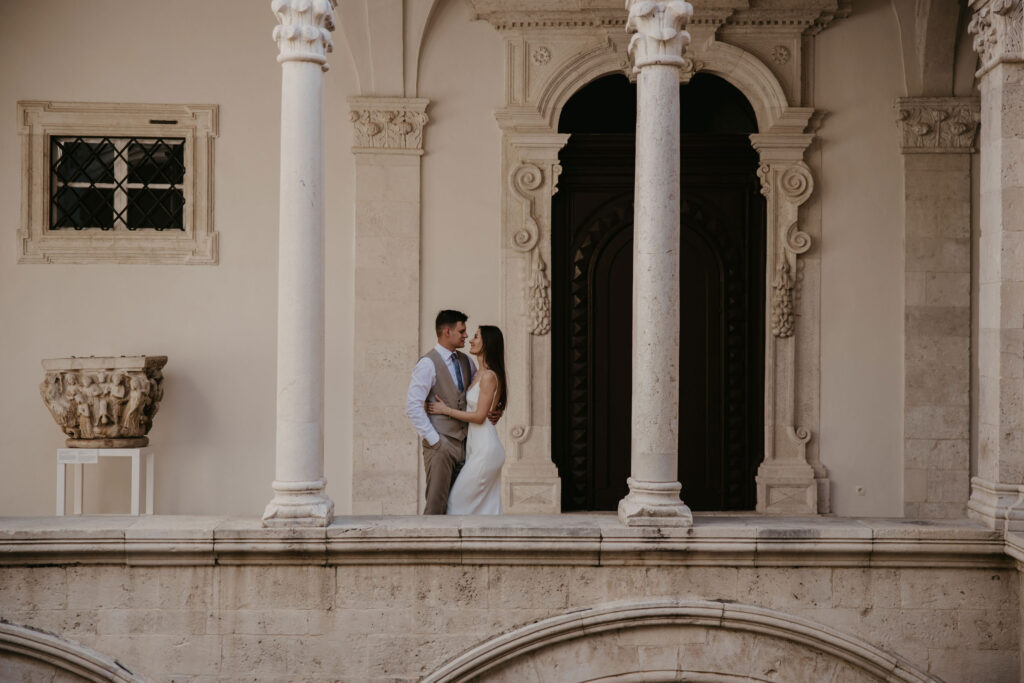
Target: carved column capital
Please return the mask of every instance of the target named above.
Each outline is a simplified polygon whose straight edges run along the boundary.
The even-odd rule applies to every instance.
[[[326,60],[326,54],[334,50],[331,34],[335,27],[333,10],[337,0],[272,0],[271,7],[280,24],[274,28],[272,36],[279,46],[278,62],[283,63],[289,61],[307,61],[320,64],[323,70],[327,71],[329,67]]]
[[[421,98],[351,97],[348,99],[351,110],[350,115],[355,134],[352,148],[354,152],[367,152],[423,155],[423,130],[429,119],[425,112],[430,100]]]
[[[983,74],[996,64],[1005,61],[1024,61],[1024,2],[1020,0],[975,0],[969,4],[974,11],[967,31],[974,36],[972,44],[974,51],[979,55],[981,64],[978,74]]]
[[[633,60],[635,72],[648,65],[666,65],[687,69],[689,61],[683,55],[692,38],[685,28],[693,13],[693,6],[684,0],[627,0],[628,17],[626,25],[627,32],[634,33],[628,47],[628,51]]]
[[[976,151],[976,140],[980,117],[980,99],[973,97],[907,97],[896,99],[897,119],[901,134],[901,148],[904,153],[972,153]]]

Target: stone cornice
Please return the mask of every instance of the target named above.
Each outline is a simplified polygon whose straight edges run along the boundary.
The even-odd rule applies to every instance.
[[[430,100],[421,98],[373,97],[350,97],[348,101],[351,109],[350,116],[354,128],[353,152],[360,153],[423,154],[423,130],[429,119],[425,112]]]
[[[828,26],[833,20],[850,15],[850,0],[806,0],[797,6],[776,0],[697,0],[692,3],[694,10],[690,25],[718,27],[724,25],[740,31],[750,28],[760,31],[769,28],[786,32],[814,34]],[[495,29],[506,32],[592,28],[618,29],[626,26],[627,17],[622,0],[602,0],[586,2],[570,2],[550,0],[468,0],[475,19],[488,21]]]
[[[387,564],[504,564],[724,566],[954,567],[1013,568],[1013,560],[1005,554],[1003,534],[976,523],[869,519],[783,518],[696,515],[693,528],[624,528],[612,515],[505,516],[499,518],[339,517],[328,528],[261,528],[258,519],[203,517],[140,517],[8,518],[0,521],[0,565],[114,564],[119,565],[310,564],[318,565]]]
[[[976,151],[976,140],[980,117],[980,100],[973,97],[906,97],[897,99],[895,106],[901,135],[901,148],[904,153],[971,153]]]

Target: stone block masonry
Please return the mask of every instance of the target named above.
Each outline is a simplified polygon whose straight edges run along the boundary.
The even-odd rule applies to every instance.
[[[768,680],[875,680],[884,669],[896,680],[1016,681],[1019,669],[1019,578],[998,534],[966,521],[941,525],[897,521],[700,517],[690,529],[625,529],[611,516],[502,518],[498,519],[347,518],[301,541],[248,520],[85,518],[59,529],[59,519],[17,520],[0,533],[0,615],[7,623],[40,630],[115,660],[143,681],[393,680],[585,680],[599,674],[692,670],[692,666]],[[9,677],[39,669],[39,659],[13,652],[0,633],[0,672]],[[501,637],[518,639],[521,655],[497,657]],[[207,551],[186,552],[190,543]]]

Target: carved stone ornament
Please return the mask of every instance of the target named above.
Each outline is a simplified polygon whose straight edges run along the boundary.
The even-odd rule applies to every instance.
[[[531,58],[535,65],[540,66],[547,64],[551,58],[551,52],[547,47],[541,46],[536,48],[532,51]]]
[[[782,252],[776,270],[776,275],[772,287],[772,309],[771,322],[772,334],[780,339],[794,336],[794,302],[797,282],[799,281],[797,256],[807,251],[811,245],[811,240],[808,234],[799,230],[794,222],[786,231]]]
[[[798,256],[808,251],[811,245],[811,238],[807,233],[800,231],[796,222],[792,222],[780,236],[781,240],[771,291],[771,333],[778,338],[788,338],[794,335],[794,317],[796,289],[800,278]],[[777,190],[786,202],[797,207],[808,199],[813,189],[813,180],[809,169],[804,163],[788,164],[779,172],[770,164],[762,163],[756,171],[761,182],[761,193],[767,197]]]
[[[783,65],[789,62],[791,55],[789,48],[783,45],[775,45],[771,52],[771,58],[776,64]]]
[[[547,271],[547,266],[538,247],[540,235],[540,231],[535,212],[536,191],[543,185],[543,173],[539,166],[531,163],[523,163],[513,169],[510,178],[510,186],[513,193],[523,201],[525,213],[523,227],[512,236],[512,248],[528,255],[527,264],[529,271],[526,278],[527,288],[525,299],[527,303],[531,335],[546,335],[550,330],[550,281]],[[555,179],[562,168],[556,165],[551,173]]]
[[[897,115],[901,133],[901,146],[904,153],[970,153],[976,151],[975,144],[980,118],[980,101],[976,98],[899,98],[896,103]]]
[[[693,6],[684,0],[627,0],[628,17],[626,25],[626,31],[634,34],[630,40],[627,51],[633,59],[634,71],[648,65],[669,65],[685,69],[687,60],[682,56],[692,37],[684,28],[692,16]]]
[[[1024,29],[1024,11],[1021,0],[991,0],[976,10],[968,26],[968,32],[974,36],[972,46],[975,52],[980,56],[982,72],[1005,56],[1020,58],[1024,47],[1024,38],[1021,33]]]
[[[389,150],[397,152],[423,152],[423,129],[429,119],[425,111],[428,100],[424,99],[352,97],[349,101],[351,108],[350,117],[355,133],[353,151],[376,151]]]
[[[278,61],[282,63],[289,61],[307,61],[320,64],[325,72],[329,68],[326,59],[326,54],[334,50],[331,34],[335,27],[333,10],[335,3],[331,0],[272,0],[271,7],[280,24],[273,29],[272,37],[278,43],[279,51]]]
[[[167,356],[123,356],[119,357],[74,357],[41,361],[46,375],[39,388],[44,402],[57,424],[67,436],[66,445],[71,448],[134,448],[149,445],[147,436],[163,395],[161,370],[167,362]]]

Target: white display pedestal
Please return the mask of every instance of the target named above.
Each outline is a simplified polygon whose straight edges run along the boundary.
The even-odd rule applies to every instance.
[[[57,485],[56,516],[64,516],[66,507],[65,493],[67,465],[75,466],[75,479],[73,497],[73,514],[82,515],[83,473],[82,465],[96,463],[100,457],[131,457],[131,515],[140,515],[141,501],[141,457],[146,456],[146,483],[145,514],[153,515],[154,477],[154,451],[150,448],[112,448],[108,449],[66,448],[57,450]]]

